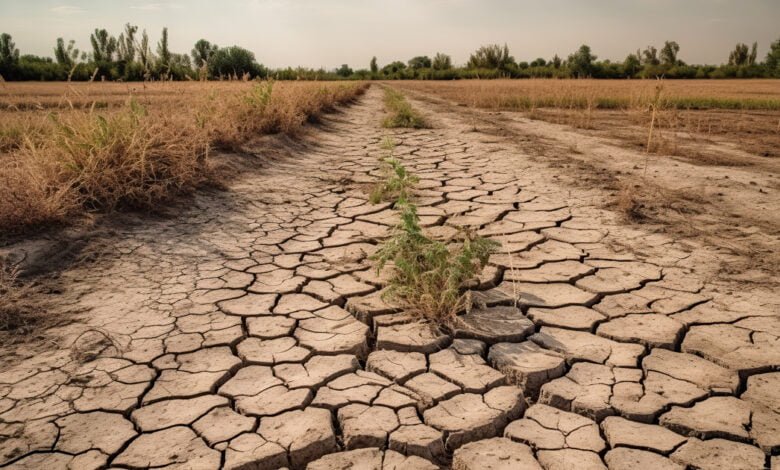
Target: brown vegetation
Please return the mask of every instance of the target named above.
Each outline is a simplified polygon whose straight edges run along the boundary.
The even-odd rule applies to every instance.
[[[273,133],[294,133],[304,124],[337,105],[346,103],[365,90],[366,84],[320,83],[224,82],[220,83],[162,83],[129,85],[97,83],[4,84],[0,91],[0,158],[4,162],[0,173],[0,187],[6,188],[6,196],[0,202],[0,231],[10,233],[41,225],[62,222],[83,210],[110,210],[119,207],[149,207],[174,194],[191,189],[213,177],[213,165],[208,157],[210,148],[237,149],[257,135]]]

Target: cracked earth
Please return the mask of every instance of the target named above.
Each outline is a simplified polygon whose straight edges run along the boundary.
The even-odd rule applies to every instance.
[[[501,142],[468,131],[472,125],[456,115],[441,116],[434,129],[390,131],[381,128],[381,89],[375,86],[359,101],[314,131],[319,145],[242,177],[225,193],[200,193],[177,217],[128,226],[111,241],[115,251],[62,273],[63,291],[51,315],[71,313],[77,320],[56,330],[58,346],[36,355],[9,352],[0,375],[0,465],[11,468],[322,469],[668,469],[780,469],[780,301],[770,293],[711,286],[700,270],[712,256],[707,250],[622,225],[616,215],[593,204],[593,194],[558,182],[552,169]],[[421,179],[415,190],[423,225],[431,235],[445,240],[464,226],[502,242],[502,248],[472,287],[477,306],[444,332],[405,313],[381,296],[386,279],[368,259],[398,219],[388,204],[369,204],[366,187],[378,179],[382,139],[389,134],[397,141],[396,155]],[[433,104],[414,103],[434,116]]]

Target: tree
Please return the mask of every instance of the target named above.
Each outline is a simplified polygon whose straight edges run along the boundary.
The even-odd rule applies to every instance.
[[[514,58],[510,55],[508,47],[506,44],[502,47],[496,43],[492,45],[482,46],[470,56],[467,66],[470,68],[497,69],[506,69],[515,63]]]
[[[757,56],[757,42],[754,42],[752,46],[750,54],[748,58],[748,65],[752,66],[756,64]]]
[[[370,65],[370,70],[372,74],[376,74],[378,71],[377,59],[375,56],[371,58]]]
[[[551,63],[555,69],[559,69],[561,67],[562,63],[562,60],[556,53],[552,59],[551,58]]]
[[[211,58],[217,51],[219,49],[217,45],[210,42],[204,39],[200,39],[195,44],[191,52],[192,62],[197,67],[201,67],[208,63]]]
[[[79,55],[79,50],[75,48],[75,41],[71,39],[66,47],[63,38],[57,38],[57,44],[54,50],[56,63],[69,69],[72,68],[78,59]]]
[[[19,62],[19,51],[16,47],[11,35],[3,32],[0,36],[0,75],[4,75],[8,79],[12,73],[12,69]]]
[[[741,66],[748,65],[749,59],[749,50],[747,45],[743,43],[738,43],[730,54],[728,64],[732,66]]]
[[[352,75],[353,74],[353,70],[347,65],[349,64],[342,64],[341,67],[336,70],[336,74],[339,76],[346,78]]]
[[[161,39],[158,43],[157,50],[157,54],[159,58],[160,63],[160,67],[168,70],[170,69],[171,59],[172,58],[168,43],[168,32],[167,27],[163,27]]]
[[[118,37],[118,50],[119,60],[127,63],[135,62],[136,48],[135,35],[138,29],[138,26],[133,26],[128,23],[126,23],[124,32]]]
[[[660,60],[658,58],[658,53],[657,49],[653,46],[648,46],[642,53],[642,65],[650,65],[654,66],[660,64]]]
[[[210,70],[217,76],[229,76],[240,77],[248,73],[251,77],[265,76],[265,69],[255,61],[255,56],[251,51],[237,46],[232,46],[225,48],[219,48],[211,57],[208,65]]]
[[[641,69],[641,60],[638,53],[636,54],[629,54],[624,61],[623,66],[624,72],[627,76],[632,77],[638,73]]]
[[[436,70],[448,70],[452,68],[452,61],[450,56],[446,54],[441,53],[437,53],[434,57],[432,61],[432,68]]]
[[[530,64],[531,67],[543,67],[547,65],[546,59],[542,58],[538,58],[533,61]]]
[[[677,55],[681,47],[674,41],[665,41],[664,47],[660,50],[660,60],[662,64],[669,65],[673,65],[677,64]]]
[[[411,68],[416,70],[426,68],[431,68],[432,64],[431,59],[427,56],[416,56],[408,61],[408,66]]]
[[[116,51],[117,47],[117,40],[104,29],[95,29],[94,33],[90,35],[90,40],[93,49],[92,58],[95,62],[111,62]]]
[[[142,33],[142,38],[140,43],[137,48],[139,60],[146,76],[150,74],[154,59],[149,43],[149,38],[145,29]]]
[[[770,45],[770,49],[766,57],[765,62],[768,70],[776,76],[780,78],[780,38]]]
[[[382,74],[387,75],[391,75],[396,74],[406,69],[406,64],[400,61],[394,61],[387,65],[382,68]]]
[[[573,74],[578,77],[587,77],[592,75],[593,69],[593,63],[597,58],[597,56],[593,55],[589,46],[583,44],[574,54],[570,55],[568,60],[570,68]]]

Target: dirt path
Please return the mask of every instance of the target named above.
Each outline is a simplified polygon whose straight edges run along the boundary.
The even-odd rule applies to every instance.
[[[0,464],[16,468],[305,468],[463,468],[761,468],[777,461],[780,444],[780,299],[769,292],[733,292],[727,285],[708,282],[700,268],[714,262],[710,251],[621,226],[616,216],[593,203],[601,194],[559,183],[557,171],[508,144],[469,130],[472,124],[458,115],[435,115],[436,129],[388,132],[380,128],[381,90],[374,86],[363,99],[316,132],[321,145],[257,173],[246,174],[227,193],[197,195],[191,207],[174,219],[148,221],[115,234],[113,254],[63,273],[63,292],[53,315],[77,312],[78,321],[49,333],[58,348],[24,358],[25,350],[8,351],[0,380]],[[381,299],[381,281],[367,260],[396,218],[388,206],[368,204],[365,187],[377,174],[381,139],[391,133],[399,144],[395,152],[421,179],[417,196],[423,221],[433,233],[446,237],[453,225],[470,226],[503,242],[503,253],[494,256],[475,295],[485,305],[463,316],[449,335],[414,320]]]

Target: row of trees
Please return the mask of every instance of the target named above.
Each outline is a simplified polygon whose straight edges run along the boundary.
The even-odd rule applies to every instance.
[[[131,81],[155,80],[213,79],[223,77],[265,77],[268,71],[257,62],[252,52],[238,46],[220,47],[204,39],[198,40],[189,55],[172,52],[169,47],[168,30],[163,28],[159,42],[153,46],[145,29],[138,35],[138,26],[126,24],[124,30],[117,36],[112,36],[106,29],[95,29],[90,36],[91,51],[80,51],[73,40],[67,42],[62,38],[57,38],[53,58],[30,55],[21,55],[11,36],[5,33],[0,35],[0,74],[7,80],[79,80],[98,79]]]
[[[757,42],[750,47],[740,42],[729,54],[728,62],[721,65],[689,65],[679,59],[680,45],[674,41],[666,41],[660,50],[653,45],[629,54],[623,62],[599,61],[586,44],[565,58],[556,55],[550,59],[538,58],[530,62],[514,60],[507,45],[486,45],[476,50],[463,67],[456,67],[448,54],[438,53],[432,58],[428,56],[416,56],[406,62],[395,61],[380,67],[375,56],[367,69],[354,70],[346,64],[335,70],[289,68],[270,71],[257,62],[252,52],[239,46],[221,47],[204,39],[196,41],[189,55],[171,52],[168,43],[168,31],[166,27],[154,48],[145,30],[139,35],[137,26],[127,24],[116,38],[104,29],[97,29],[90,35],[91,51],[81,51],[75,47],[75,42],[58,38],[54,50],[54,58],[20,54],[10,35],[3,33],[0,37],[0,75],[7,80],[76,80],[99,79],[132,81],[137,80],[166,80],[273,77],[280,79],[418,79],[496,78],[500,77],[519,78],[533,77],[546,78],[649,78],[661,76],[668,78],[731,78],[780,77],[780,39],[771,44],[769,52],[762,63],[758,61]]]

